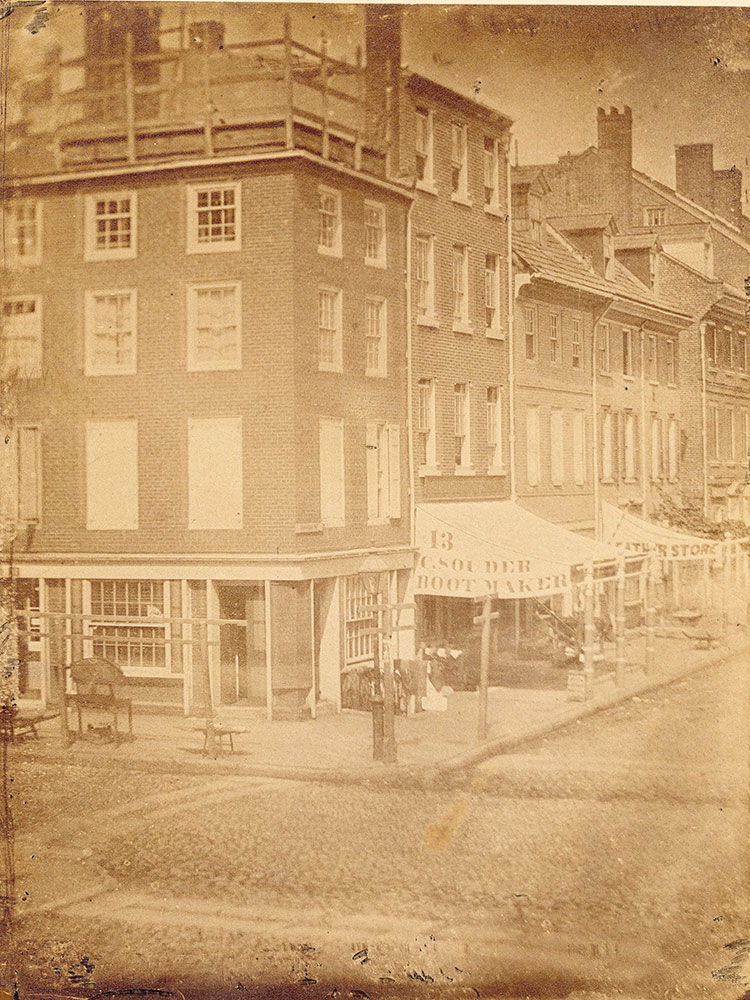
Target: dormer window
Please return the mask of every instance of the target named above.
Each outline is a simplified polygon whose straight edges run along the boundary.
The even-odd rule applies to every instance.
[[[613,238],[609,233],[604,233],[603,262],[604,277],[609,279],[613,276],[614,264],[614,251]]]
[[[542,221],[541,198],[537,195],[529,192],[528,201],[528,214],[530,225],[530,235],[532,240],[536,243],[541,243],[542,233]]]
[[[485,137],[484,142],[483,161],[484,183],[484,203],[487,208],[497,208],[499,201],[499,185],[498,168],[499,162],[497,142],[494,138]]]
[[[434,184],[433,173],[433,130],[432,113],[425,108],[416,108],[415,133],[415,161],[417,185],[422,188],[432,189]]]
[[[458,123],[452,123],[451,128],[451,188],[452,196],[457,200],[466,200],[468,196],[467,167],[467,133],[466,126]]]
[[[644,210],[644,225],[651,227],[658,227],[666,225],[666,208],[662,207],[646,207]]]

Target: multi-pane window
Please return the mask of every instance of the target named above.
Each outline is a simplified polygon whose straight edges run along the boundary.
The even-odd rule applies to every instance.
[[[646,360],[648,377],[650,381],[655,382],[658,380],[658,346],[656,334],[649,334],[647,341],[647,355]]]
[[[497,386],[488,386],[487,391],[487,433],[488,455],[488,466],[491,471],[500,471],[504,469],[502,439],[503,432],[502,417],[502,396],[501,389]]]
[[[549,319],[550,325],[549,341],[550,359],[551,363],[558,363],[561,359],[560,330],[560,314],[552,312]]]
[[[489,207],[497,207],[499,200],[498,155],[497,140],[486,136],[484,140],[483,161],[484,187],[484,204]]]
[[[705,346],[705,354],[708,365],[712,368],[716,368],[718,364],[718,349],[716,328],[714,324],[706,324],[704,336]]]
[[[15,469],[15,485],[14,504],[16,517],[19,522],[38,522],[41,518],[41,432],[39,427],[22,425],[17,427],[11,441],[14,452],[12,458]]]
[[[367,298],[365,302],[366,318],[366,376],[385,376],[387,369],[386,305],[384,299]]]
[[[663,465],[662,448],[662,419],[656,414],[651,414],[651,478],[655,480],[661,478]]]
[[[435,418],[435,385],[433,379],[420,379],[418,383],[417,418],[417,461],[420,466],[428,467],[434,467],[436,463]]]
[[[319,453],[321,522],[328,526],[343,526],[345,522],[344,436],[343,420],[334,418],[321,418],[319,422]]]
[[[415,119],[415,148],[417,180],[428,186],[433,186],[433,142],[432,119],[431,113],[425,109],[417,109]]]
[[[341,223],[341,194],[336,190],[320,186],[318,192],[318,248],[321,253],[340,257],[342,250]]]
[[[469,396],[467,383],[456,383],[454,387],[454,460],[456,468],[467,468],[471,465],[470,446],[470,429]]]
[[[679,471],[679,426],[678,422],[674,416],[670,416],[668,428],[668,478],[670,482],[677,482]]]
[[[454,326],[467,327],[469,319],[468,290],[468,247],[461,245],[453,246],[452,265],[453,315]]]
[[[627,409],[624,414],[624,476],[626,481],[634,481],[636,477],[637,435],[637,417],[635,413]]]
[[[676,340],[669,338],[666,343],[666,367],[667,381],[668,385],[676,385]]]
[[[375,645],[378,636],[373,631],[377,623],[377,612],[367,612],[367,606],[378,603],[380,599],[377,593],[368,591],[361,576],[346,577],[345,610],[346,648],[346,664],[350,665],[373,660]]]
[[[716,404],[709,404],[709,457],[713,460],[718,460],[720,456],[720,434],[719,409]]]
[[[113,660],[127,673],[140,673],[161,672],[168,669],[167,657],[168,637],[165,600],[168,596],[168,590],[161,581],[113,580],[91,580],[90,585],[90,617],[86,631],[93,655]],[[143,619],[143,624],[130,619]]]
[[[662,226],[666,224],[666,209],[663,207],[647,207],[645,210],[645,222],[646,226]]]
[[[584,411],[578,410],[573,413],[573,452],[574,480],[576,485],[581,486],[585,484],[586,464],[585,419],[585,415]]]
[[[622,333],[622,352],[623,374],[629,377],[633,375],[633,330],[628,328],[623,328]]]
[[[562,409],[553,409],[550,414],[550,469],[552,485],[562,486],[564,482],[564,456],[565,452],[564,441],[564,415]]]
[[[134,257],[136,250],[136,196],[134,191],[91,195],[86,197],[86,226],[85,255],[88,260],[107,258],[125,258]]]
[[[571,320],[571,355],[572,367],[577,368],[582,368],[582,322],[580,316],[574,316]]]
[[[341,291],[337,289],[321,288],[318,292],[319,366],[320,370],[341,371],[342,363]]]
[[[727,411],[728,437],[728,451],[727,456],[730,461],[735,461],[737,454],[736,411],[730,407]]]
[[[601,469],[600,471],[601,479],[608,482],[612,481],[614,473],[613,432],[613,416],[610,408],[605,408],[602,413],[601,420],[601,438],[600,442],[601,458]]]
[[[364,206],[365,210],[365,261],[370,264],[385,266],[386,258],[385,207],[381,203],[366,201]]]
[[[415,272],[417,309],[418,321],[431,322],[434,315],[434,280],[433,237],[425,236],[417,236],[415,240]]]
[[[15,374],[23,378],[32,378],[41,376],[42,362],[42,331],[41,298],[33,296],[12,297],[3,300],[2,313],[0,369],[5,376]]]
[[[241,228],[240,183],[228,183],[200,186],[192,186],[188,188],[188,252],[212,252],[237,250],[240,246]]]
[[[746,331],[737,330],[736,339],[737,350],[736,365],[739,371],[745,373],[747,370],[747,336]]]
[[[369,423],[366,428],[368,521],[374,522],[401,517],[400,444],[400,426],[382,423]]]
[[[610,331],[609,324],[605,323],[599,323],[596,328],[596,335],[598,362],[598,369],[600,373],[608,373],[611,371],[610,348]]]
[[[241,292],[239,283],[235,283],[195,286],[188,288],[188,369],[192,371],[203,370],[225,370],[241,368],[241,340],[240,317]]]
[[[540,413],[538,407],[533,406],[526,409],[526,450],[527,472],[527,482],[529,486],[538,486],[541,480],[541,452],[540,429]]]
[[[85,355],[85,374],[90,375],[134,374],[136,370],[136,336],[137,294],[135,289],[130,290],[91,292],[86,292]]]
[[[41,262],[41,212],[42,206],[40,201],[26,200],[10,200],[6,210],[6,244],[9,257],[14,263],[37,264]]]
[[[743,412],[744,434],[744,453],[742,457],[745,462],[750,458],[750,411],[746,410]]]
[[[532,306],[526,306],[523,310],[524,325],[525,355],[526,359],[533,360],[537,357],[537,314],[536,307]]]
[[[466,126],[458,123],[451,123],[451,190],[453,195],[463,198],[467,197],[467,186],[468,182],[467,173],[467,133]]]
[[[500,278],[499,257],[495,254],[486,254],[485,259],[485,325],[487,333],[497,334],[500,329]]]

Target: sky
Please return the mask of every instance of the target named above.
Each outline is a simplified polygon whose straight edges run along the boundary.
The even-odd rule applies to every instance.
[[[750,10],[737,7],[623,7],[455,5],[405,5],[402,59],[409,67],[465,94],[479,93],[482,100],[513,118],[519,163],[551,162],[567,151],[577,152],[596,142],[596,108],[629,105],[633,108],[634,166],[673,186],[675,145],[696,142],[713,142],[716,169],[737,165],[745,175],[745,188],[750,187]],[[333,53],[353,55],[355,47],[364,43],[363,8],[357,4],[192,3],[188,16],[215,17],[227,23],[227,42],[276,33],[286,10],[290,12],[295,36],[314,42],[325,29]],[[15,8],[11,60],[18,66],[32,65],[38,53],[51,44],[61,44],[66,55],[79,55],[81,14],[79,4],[50,5],[45,26],[32,35],[27,28],[40,20],[31,8]],[[178,3],[164,3],[163,26],[178,19]]]

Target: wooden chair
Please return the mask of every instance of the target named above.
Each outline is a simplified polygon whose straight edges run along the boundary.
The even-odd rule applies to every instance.
[[[125,675],[116,663],[101,657],[91,657],[74,662],[67,667],[76,690],[74,694],[67,696],[67,703],[75,707],[77,711],[79,739],[83,737],[82,711],[86,709],[111,713],[113,718],[113,730],[112,737],[115,743],[127,738],[133,739],[132,716],[132,703],[130,698],[117,697],[116,688],[126,685]],[[118,713],[123,710],[127,710],[128,730],[127,736],[121,735],[118,726]]]

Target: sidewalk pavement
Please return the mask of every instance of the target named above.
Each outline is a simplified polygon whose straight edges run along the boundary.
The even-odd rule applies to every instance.
[[[627,672],[624,687],[617,689],[611,675],[596,678],[593,698],[586,702],[571,702],[563,688],[567,675],[562,670],[559,691],[497,687],[490,688],[488,702],[488,739],[481,745],[477,740],[478,692],[454,692],[448,696],[448,710],[395,718],[398,764],[386,765],[372,761],[372,719],[369,713],[345,712],[307,721],[268,721],[260,710],[217,710],[216,721],[247,729],[234,737],[234,752],[223,749],[213,757],[204,754],[200,719],[134,713],[135,740],[117,745],[85,739],[63,748],[58,718],[41,725],[40,738],[17,745],[17,754],[28,759],[181,774],[209,775],[270,776],[344,783],[367,782],[424,784],[458,775],[482,761],[644,692],[671,682],[750,647],[746,629],[740,628],[715,650],[695,650],[679,629],[657,631],[655,670],[647,677],[643,671],[645,636],[633,633],[626,643]],[[604,671],[612,670],[614,647],[607,647]]]

